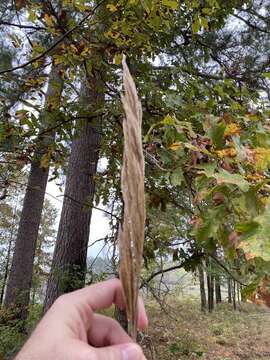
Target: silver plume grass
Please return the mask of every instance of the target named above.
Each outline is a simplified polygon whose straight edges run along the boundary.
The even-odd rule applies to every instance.
[[[124,143],[123,163],[122,167],[121,182],[122,193],[124,205],[124,212],[122,225],[120,229],[118,238],[120,257],[120,276],[123,286],[126,303],[126,308],[129,327],[129,333],[134,340],[136,340],[137,334],[137,310],[139,286],[143,250],[145,219],[144,171],[144,161],[141,132],[142,122],[142,110],[141,103],[138,97],[136,87],[125,60],[125,56],[123,56],[122,64],[123,66],[123,76],[124,92],[121,97],[122,102],[125,113],[125,117],[123,121]]]

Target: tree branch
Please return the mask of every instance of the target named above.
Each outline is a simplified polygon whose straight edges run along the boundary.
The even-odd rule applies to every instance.
[[[141,284],[140,288],[142,288],[146,285],[157,276],[174,270],[179,269],[184,267],[186,263],[194,258],[194,255],[193,255],[188,259],[186,259],[183,263],[170,267],[166,269],[162,269],[158,271],[151,274],[147,279],[143,279]],[[198,254],[195,255],[198,256]],[[202,256],[204,255],[199,255]]]
[[[254,30],[256,30],[267,34],[270,32],[266,30],[268,29],[264,29],[258,26],[251,23],[251,22],[237,14],[233,14],[234,17],[240,20],[246,24],[248,26]]]
[[[239,283],[239,284],[243,286],[247,286],[248,285],[243,283],[238,279],[237,279],[227,267],[218,259],[213,255],[211,254],[208,255],[221,267],[230,275],[232,279]]]
[[[17,24],[4,21],[2,21],[1,20],[0,25],[16,27],[22,29],[36,30],[38,31],[42,30],[43,31],[47,29],[44,27],[29,25]]]
[[[105,0],[101,0],[93,9],[93,10],[88,13],[80,22],[68,31],[65,33],[53,44],[41,54],[29,61],[21,65],[1,71],[0,74],[1,75],[15,71],[19,69],[21,69],[36,62],[41,59],[48,54],[55,48],[67,37],[81,26],[89,17],[93,15],[96,10],[105,2]]]
[[[89,210],[91,207],[91,209],[95,209],[111,216],[112,217],[117,218],[115,219],[120,220],[117,216],[106,210],[95,206],[89,206]],[[81,206],[84,206],[88,204],[86,204],[81,202],[73,198],[72,197],[65,194],[63,195],[59,195],[62,197],[68,198],[68,199]],[[57,199],[60,201],[62,200]]]
[[[92,247],[93,246],[99,242],[104,241],[111,239],[113,239],[113,238],[112,236],[108,237],[110,236],[105,236],[105,237],[95,240],[94,242],[89,245],[88,244],[88,248]]]
[[[178,69],[183,72],[193,76],[196,76],[210,80],[224,80],[224,77],[218,75],[202,72],[195,68],[191,69],[190,69],[183,67],[166,66],[160,65],[162,66],[152,66],[153,70],[162,70],[160,71],[167,70],[174,70],[174,71]]]
[[[98,210],[111,216],[112,217],[116,218],[118,221],[119,219],[117,216],[106,210],[95,206],[89,206],[89,208]],[[86,204],[79,201],[69,196],[64,194],[65,195],[60,195],[61,197],[65,197],[72,201],[76,204],[81,206],[85,206]],[[53,196],[53,195],[45,191],[45,194],[49,196],[55,200],[61,203],[63,203],[63,201],[57,197]],[[12,181],[12,183],[20,185],[26,187],[28,187],[28,184],[22,183],[19,182],[14,180],[10,180],[10,184]],[[36,190],[38,189],[33,187],[32,189]]]

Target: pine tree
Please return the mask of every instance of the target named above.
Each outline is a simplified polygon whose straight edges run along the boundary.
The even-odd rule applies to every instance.
[[[15,308],[18,318],[26,319],[31,287],[34,257],[36,244],[42,211],[49,170],[49,166],[41,164],[48,151],[49,147],[54,138],[54,134],[47,134],[39,136],[30,169],[29,177],[24,199],[15,247],[4,303],[6,308]],[[63,85],[63,80],[61,76],[61,66],[57,65],[52,67],[47,91],[45,107],[42,116],[41,122],[45,127],[50,123],[51,111],[50,109],[53,103],[55,107],[59,106]]]
[[[93,76],[85,77],[81,90],[81,110],[80,114],[81,120],[77,122],[78,128],[72,143],[67,175],[64,199],[53,259],[51,271],[48,283],[44,307],[45,311],[47,310],[59,295],[74,290],[83,286],[85,280],[87,251],[89,236],[93,200],[95,192],[95,180],[101,135],[101,118],[98,114],[102,106],[104,100],[103,87],[97,72],[93,71]]]

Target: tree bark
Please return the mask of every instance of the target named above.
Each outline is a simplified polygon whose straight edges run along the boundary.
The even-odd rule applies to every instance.
[[[240,283],[240,302],[243,302],[244,300],[242,294],[243,287]]]
[[[44,305],[44,312],[48,309],[59,295],[75,290],[84,286],[86,269],[87,250],[89,238],[91,216],[92,214],[92,204],[95,191],[95,178],[99,153],[101,124],[101,118],[96,116],[90,115],[100,110],[104,102],[103,88],[97,75],[95,75],[89,79],[85,79],[82,86],[82,97],[81,102],[84,112],[82,113],[83,121],[78,124],[80,127],[77,134],[72,142],[71,153],[69,161],[63,205],[61,215],[50,275],[49,277]]]
[[[33,266],[36,242],[38,233],[49,171],[48,167],[45,168],[41,166],[42,157],[48,152],[48,148],[54,139],[54,134],[47,133],[41,136],[38,141],[31,165],[29,177],[25,195],[23,205],[14,252],[4,303],[5,308],[13,308],[16,313],[16,318],[24,319],[27,317],[32,278]],[[63,87],[63,80],[60,75],[60,65],[52,66],[46,97],[44,111],[42,115],[42,122],[45,129],[48,126],[53,114],[53,109],[58,108]]]
[[[118,220],[116,226],[117,231],[116,229],[114,236],[113,246],[112,257],[111,259],[113,272],[115,275],[115,277],[119,279],[119,270],[118,272],[119,266],[119,260],[117,254],[117,246],[118,236],[120,224],[122,225],[122,221]],[[121,310],[117,305],[115,305],[114,310],[114,317],[125,331],[128,332],[128,321],[127,314],[125,310]],[[123,213],[124,207],[122,204],[121,219],[123,219]]]
[[[235,311],[236,309],[236,282],[234,279],[233,281],[232,293],[233,297],[232,295],[233,299],[233,307]]]
[[[240,285],[241,284],[237,283],[237,301],[240,306],[241,301],[240,296]]]
[[[232,288],[231,283],[232,285],[232,281],[229,277],[228,279],[228,303],[232,303]]]
[[[35,300],[38,286],[37,283],[36,285],[34,280],[32,286],[31,300],[31,304],[33,305],[35,304]],[[38,241],[38,243],[36,247],[36,252],[35,250],[36,255],[41,253],[42,242],[40,241]],[[37,263],[35,265],[37,270],[38,268],[39,270],[39,260],[40,256],[38,256]],[[35,277],[38,277],[38,274],[35,274],[35,267],[33,267],[33,276],[35,280]]]
[[[8,247],[7,255],[5,261],[5,266],[4,270],[3,281],[1,289],[0,300],[0,306],[1,308],[3,303],[4,297],[4,295],[7,282],[9,271],[11,257],[11,253],[13,238],[13,231],[14,227],[12,227],[9,240]]]
[[[207,279],[208,297],[208,308],[209,312],[212,312],[214,308],[214,277],[212,273],[211,260],[210,262],[210,258],[207,263]]]
[[[199,279],[200,285],[200,289],[201,305],[201,309],[202,311],[206,311],[207,305],[206,294],[205,289],[204,272],[202,264],[199,264],[198,267]]]
[[[217,275],[215,277],[215,290],[216,304],[221,303],[222,301],[221,292],[220,277],[221,276]]]
[[[114,315],[114,317],[126,332],[128,332],[128,324],[127,315],[125,310],[121,310],[118,306],[115,306]]]

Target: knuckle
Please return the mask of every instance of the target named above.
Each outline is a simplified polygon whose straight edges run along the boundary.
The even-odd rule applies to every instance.
[[[111,330],[116,329],[114,330],[121,329],[122,329],[121,325],[114,319],[110,318],[108,318],[109,323]]]
[[[60,296],[56,299],[55,304],[59,306],[61,306],[67,304],[69,301],[69,296],[68,294],[64,294]]]

